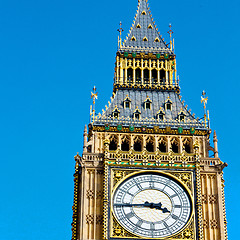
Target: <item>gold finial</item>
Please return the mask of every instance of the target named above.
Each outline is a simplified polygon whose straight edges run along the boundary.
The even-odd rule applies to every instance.
[[[204,107],[204,117],[205,127],[207,127],[207,115],[206,106],[208,99],[208,97],[206,97],[206,93],[204,90],[202,93],[201,99],[201,103],[203,103]]]
[[[172,38],[173,31],[172,30],[172,26],[173,25],[169,24],[169,31],[168,31],[170,38],[170,49],[172,50],[173,49]]]
[[[121,47],[122,46],[122,42],[121,35],[124,30],[123,31],[121,20],[119,26],[120,24],[120,28],[116,31],[119,31],[118,42],[118,47]]]
[[[93,100],[93,105],[90,106],[90,119],[91,117],[92,115],[92,121],[90,122],[94,122],[95,116],[95,100],[98,99],[98,93],[96,92],[96,88],[94,85],[93,90],[93,92],[91,92],[91,97]]]

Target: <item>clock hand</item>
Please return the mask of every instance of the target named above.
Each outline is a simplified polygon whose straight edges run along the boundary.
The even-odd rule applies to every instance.
[[[156,204],[154,202],[152,208],[156,208],[158,210],[162,210],[163,213],[169,213],[167,212],[171,213],[170,212],[166,207],[164,208],[162,208],[162,203],[160,202]]]
[[[161,202],[157,203],[158,204],[153,203],[149,203],[147,200],[144,204],[134,204],[128,203],[114,204],[114,206],[132,207],[145,207],[154,208],[158,210],[160,210],[164,213],[169,213],[167,212],[171,213],[170,212],[166,207],[164,208],[162,208],[162,206]]]
[[[145,207],[156,208],[152,205],[154,205],[154,203],[149,203],[147,200],[145,203],[141,204],[136,204],[126,203],[114,204],[114,206],[118,206],[131,207]]]
[[[142,205],[142,207],[146,206],[144,202],[144,204],[133,204],[127,203],[123,203],[121,204],[114,204],[114,206],[118,206],[131,207],[139,207],[137,206],[141,207]]]

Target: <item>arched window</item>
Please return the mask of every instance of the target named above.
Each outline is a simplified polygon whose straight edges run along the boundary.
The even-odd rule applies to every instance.
[[[177,139],[175,137],[173,140],[172,138],[171,145],[172,151],[175,153],[179,153],[179,143]]]
[[[166,79],[166,74],[165,70],[161,69],[163,70],[160,70],[160,79],[162,80]]]
[[[151,109],[151,106],[152,102],[148,96],[147,95],[146,101],[145,99],[144,106],[145,110],[150,109]]]
[[[178,115],[179,122],[180,121],[184,122],[185,118],[186,115],[182,112]]]
[[[161,138],[159,142],[158,149],[159,147],[159,151],[164,153],[167,152],[167,140],[165,138]]]
[[[183,148],[187,153],[191,153],[192,152],[191,148],[192,150],[190,139],[186,138],[188,139],[184,139],[183,144]]]
[[[143,71],[144,75],[144,83],[147,84],[149,83],[149,70],[148,69],[144,69],[144,73]]]
[[[151,137],[149,137],[146,141],[146,150],[149,152],[154,152],[154,139]]]
[[[121,150],[124,151],[129,151],[130,147],[129,146],[129,142],[126,141],[128,140],[124,140],[121,145]]]
[[[133,147],[135,151],[140,152],[142,151],[142,139],[138,138],[136,138],[134,142],[134,146]]]
[[[118,140],[117,142],[117,137],[116,136],[112,136],[110,140],[109,149],[110,150],[117,150]]]
[[[112,113],[113,118],[118,118],[120,113],[120,111],[116,108],[115,108]]]
[[[131,108],[131,101],[128,96],[124,99],[124,108],[127,109]]]
[[[157,84],[158,78],[157,74],[157,70],[155,69],[153,69],[152,72],[152,84]]]
[[[127,75],[128,83],[132,83],[133,81],[133,69],[132,68],[128,68],[127,71]]]
[[[172,108],[172,102],[169,97],[168,98],[165,102],[165,110],[170,110],[171,112]]]
[[[135,71],[136,81],[135,79],[136,83],[137,84],[141,84],[141,72],[140,68],[137,68]]]
[[[165,114],[165,113],[161,107],[156,116],[156,118],[157,120],[162,121],[164,120]]]
[[[166,152],[166,144],[162,142],[163,143],[159,143],[159,150],[162,152]]]
[[[138,108],[134,111],[133,116],[133,117],[135,120],[139,120],[141,115],[141,113]]]

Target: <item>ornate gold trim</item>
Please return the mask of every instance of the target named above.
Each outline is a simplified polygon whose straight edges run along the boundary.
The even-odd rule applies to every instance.
[[[167,128],[161,128],[158,126],[156,126],[152,128],[146,128],[146,132],[145,130],[144,134],[154,133],[163,134],[180,135],[192,135],[190,136],[194,135],[190,133],[190,129],[183,129],[183,132],[180,134],[178,133],[178,129]],[[135,126],[134,131],[130,131],[129,128],[130,127],[124,127],[123,125],[121,132],[124,133],[141,133],[143,132],[141,127],[136,127]],[[197,128],[194,134],[196,136],[205,136],[209,134],[207,130],[197,130]],[[93,126],[93,131],[102,132],[106,132],[105,127],[106,126],[95,126],[97,125]],[[117,128],[117,126],[110,126],[109,130],[106,131],[109,132],[118,132],[119,134],[119,130]]]
[[[72,240],[76,240],[77,238],[77,230],[78,212],[78,198],[79,180],[79,162],[81,157],[80,157],[78,153],[74,158],[76,162],[75,166],[74,181],[74,199],[72,208],[73,212],[72,221]]]
[[[187,223],[180,231],[175,234],[171,236],[157,239],[195,239],[195,218],[194,214],[195,212],[193,196],[194,198],[194,192],[193,173],[188,171],[184,172],[176,171],[163,171],[135,169],[134,170],[130,169],[129,170],[125,169],[112,168],[111,171],[112,180],[111,189],[111,196],[113,196],[115,191],[122,182],[128,178],[137,174],[148,172],[153,172],[158,173],[169,176],[174,179],[178,182],[185,188],[189,195],[191,200],[192,208],[192,212],[190,217]],[[112,226],[111,237],[118,238],[130,238],[137,239],[141,237],[129,232],[123,227],[119,224],[114,215],[112,204],[112,198],[111,201],[111,217],[110,221]],[[153,239],[155,238],[150,238]]]

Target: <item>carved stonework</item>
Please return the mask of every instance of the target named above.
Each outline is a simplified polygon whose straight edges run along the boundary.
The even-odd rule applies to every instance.
[[[101,225],[103,224],[103,215],[96,215],[96,224]]]
[[[130,233],[120,226],[116,220],[115,220],[113,216],[113,228],[112,237],[118,237],[116,238],[123,237],[135,237],[134,235]]]
[[[94,222],[94,215],[92,214],[87,214],[86,217],[86,223],[89,224],[93,224]]]
[[[208,229],[209,227],[209,221],[206,219],[204,219],[203,222],[203,228],[204,228]]]
[[[176,177],[181,181],[188,187],[191,192],[192,190],[192,174],[187,172],[182,173],[170,172],[170,173]]]
[[[129,170],[130,171],[126,170],[121,170],[113,169],[114,179],[113,187],[123,178],[129,174],[134,172],[135,171]]]
[[[211,220],[210,221],[210,227],[213,229],[217,229],[218,227],[218,221],[215,219]]]
[[[182,239],[186,240],[184,239],[194,240],[195,238],[195,227],[194,220],[192,219],[188,227],[187,227],[180,233],[175,236],[171,237],[169,238],[171,239]]]
[[[86,192],[87,196],[88,199],[93,199],[94,197],[94,191],[92,190],[87,190],[87,194]]]
[[[103,175],[104,174],[104,170],[97,170],[97,174],[99,175]]]
[[[99,200],[99,198],[102,199],[103,197],[103,192],[104,191],[100,190],[98,191],[97,191],[96,195]]]
[[[208,198],[207,194],[203,194],[202,197],[202,203],[207,204],[208,202]]]
[[[211,204],[215,204],[217,202],[217,198],[216,195],[209,195],[209,203]]]

